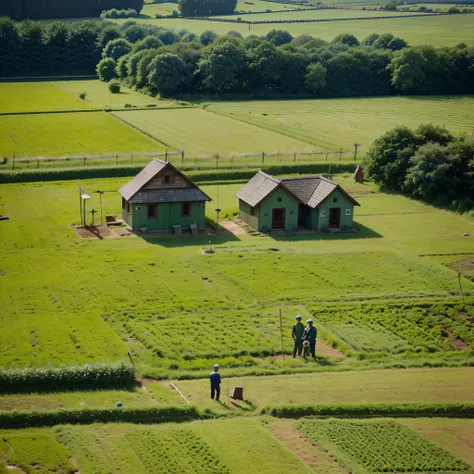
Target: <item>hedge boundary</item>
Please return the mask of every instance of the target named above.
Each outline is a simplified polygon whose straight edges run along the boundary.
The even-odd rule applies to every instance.
[[[135,373],[133,366],[120,362],[122,363],[108,364],[99,363],[80,366],[70,366],[55,368],[0,369],[0,392],[17,392],[37,390],[44,390],[51,391],[59,389],[99,388],[131,386],[134,382]]]
[[[125,408],[103,409],[86,408],[75,410],[16,411],[0,411],[0,429],[51,426],[61,424],[89,424],[99,422],[105,423],[109,422],[148,423],[157,423],[190,421],[202,418],[208,418],[212,416],[209,410],[201,412],[198,408],[192,405],[181,406],[175,405],[160,407],[151,407],[131,409]]]
[[[474,402],[459,402],[457,403],[387,403],[365,404],[294,404],[274,405],[263,407],[259,413],[281,418],[297,418],[310,416],[354,418],[379,417],[436,417],[459,418],[474,418]]]
[[[0,172],[0,184],[26,183],[27,182],[73,180],[81,179],[130,177],[134,176],[143,169],[144,165],[131,165],[126,166],[79,168],[56,168],[37,170],[33,169],[17,171]],[[270,174],[281,174],[290,173],[295,174],[322,173],[327,174],[330,167],[332,174],[347,172],[353,172],[357,164],[353,162],[349,163],[331,163],[322,162],[311,164],[297,164],[261,166],[261,169]],[[244,180],[250,179],[256,172],[259,167],[242,169],[219,169],[219,180],[223,181]],[[192,167],[178,166],[181,170],[186,172],[194,182],[215,181],[217,176],[214,169],[197,170]]]

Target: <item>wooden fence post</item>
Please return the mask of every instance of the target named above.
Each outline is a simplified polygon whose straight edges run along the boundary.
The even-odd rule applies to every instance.
[[[343,152],[341,147],[340,149],[339,156],[340,162],[342,159],[342,154]]]
[[[184,160],[184,151],[181,151],[181,161],[183,164]]]
[[[16,169],[15,168],[16,153],[14,151],[13,158],[12,170]]]
[[[296,162],[296,152],[294,153],[293,162]]]
[[[329,151],[328,153],[327,151],[325,160],[327,163],[328,159]]]
[[[262,153],[262,166],[264,163],[265,158],[265,154],[263,151]]]

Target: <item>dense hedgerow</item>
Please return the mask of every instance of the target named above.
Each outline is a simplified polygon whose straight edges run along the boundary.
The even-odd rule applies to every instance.
[[[100,409],[88,408],[73,410],[21,411],[0,411],[0,429],[42,426],[50,426],[67,423],[87,424],[98,422],[119,422],[142,423],[151,423],[187,421],[203,417],[210,417],[210,412],[199,412],[197,408],[191,405],[181,406],[169,405],[165,407],[153,407],[130,409],[126,408]]]
[[[474,418],[474,403],[470,402],[464,403],[398,403],[344,404],[287,404],[263,407],[260,413],[283,418],[296,418],[309,416],[338,417],[379,417],[383,416],[398,417],[440,417],[463,418]]]
[[[0,369],[0,391],[25,391],[33,389],[38,390],[50,390],[60,388],[97,387],[123,386],[130,385],[134,379],[134,370],[132,366],[123,363],[109,364],[98,363],[81,366],[71,366],[59,368],[52,368]]]
[[[118,10],[114,8],[113,9],[105,11],[102,12],[100,16],[101,19],[114,18],[134,18],[138,16],[137,10],[133,9],[128,9]]]

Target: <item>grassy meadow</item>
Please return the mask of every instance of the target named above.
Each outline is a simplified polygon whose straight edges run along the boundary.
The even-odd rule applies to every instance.
[[[462,42],[470,45],[474,45],[474,32],[470,15],[435,16],[424,15],[414,17],[373,20],[351,20],[315,23],[259,24],[250,26],[244,23],[230,23],[201,20],[175,19],[139,19],[142,24],[154,24],[179,31],[183,29],[199,34],[207,30],[212,30],[219,34],[225,34],[231,30],[238,31],[244,36],[253,35],[266,35],[271,29],[280,28],[290,32],[295,37],[302,34],[309,34],[315,37],[331,41],[340,33],[347,33],[354,34],[361,40],[373,33],[381,34],[389,32],[404,39],[411,45],[422,44],[431,44],[438,47],[447,46],[454,46]],[[119,22],[124,22],[124,20],[115,20]]]
[[[122,153],[164,151],[165,147],[158,142],[140,133],[104,112],[80,112],[75,113],[20,115],[0,116],[0,155],[12,158],[14,154],[18,157],[31,157],[44,156],[49,157],[64,156],[87,155],[111,152]]]
[[[474,107],[474,96],[454,96],[432,97],[409,96],[403,97],[329,99],[309,100],[220,102],[208,104],[207,109],[209,110],[303,142],[310,143],[316,150],[351,150],[355,142],[360,143],[360,153],[365,154],[373,140],[397,125],[405,125],[415,129],[420,123],[433,123],[445,126],[456,135],[470,135],[472,128],[469,111]]]

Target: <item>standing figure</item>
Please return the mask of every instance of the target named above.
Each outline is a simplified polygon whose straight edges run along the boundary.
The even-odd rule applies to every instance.
[[[304,341],[308,341],[309,346],[305,347],[304,358],[308,355],[308,347],[309,347],[313,359],[315,359],[316,340],[317,336],[317,330],[315,326],[313,326],[313,320],[308,318],[307,322],[307,326],[304,330],[304,334],[303,339]]]
[[[303,337],[305,328],[302,322],[301,323],[302,317],[297,314],[296,319],[297,322],[293,325],[292,332],[292,337],[294,341],[293,358],[295,358],[298,352],[298,356],[302,356],[303,346]]]
[[[210,376],[211,400],[215,397],[216,401],[219,401],[220,394],[220,390],[221,378],[219,372],[218,374],[219,367],[218,363],[213,366],[214,371],[210,374]]]

